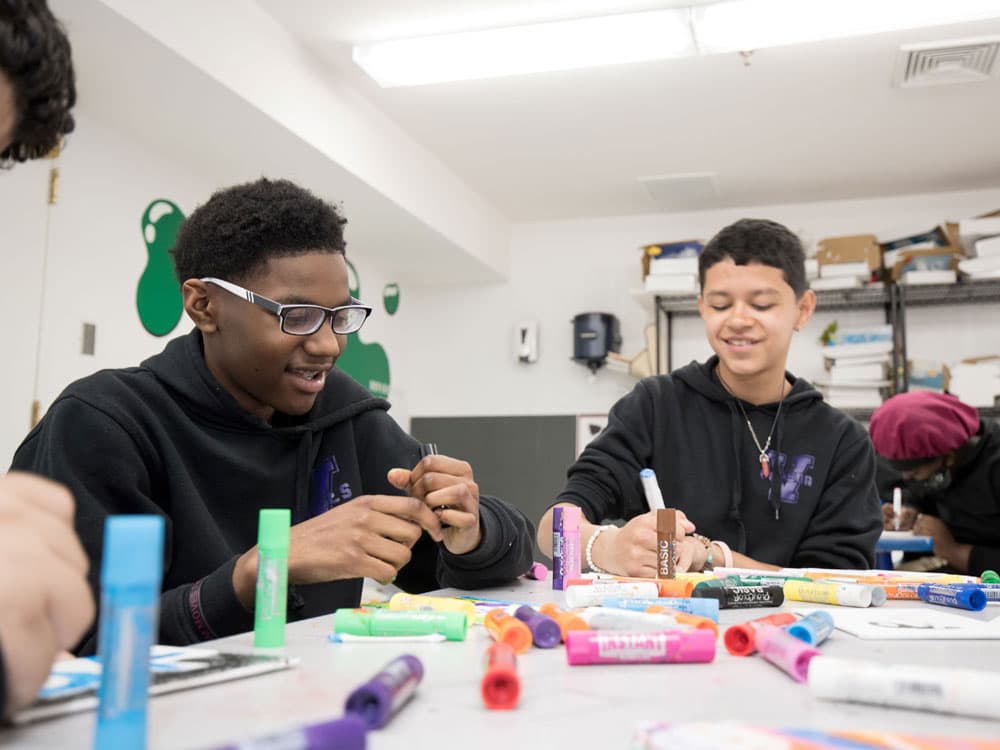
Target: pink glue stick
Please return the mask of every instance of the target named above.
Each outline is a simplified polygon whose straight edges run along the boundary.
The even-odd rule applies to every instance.
[[[671,663],[712,662],[716,651],[716,637],[709,629],[694,629],[659,632],[586,631],[576,630],[567,632],[565,641],[567,661],[570,665],[640,663]]]
[[[788,633],[785,629],[767,625],[763,625],[757,629],[754,640],[757,649],[763,657],[787,673],[799,682],[805,682],[808,676],[809,662],[821,652]]]

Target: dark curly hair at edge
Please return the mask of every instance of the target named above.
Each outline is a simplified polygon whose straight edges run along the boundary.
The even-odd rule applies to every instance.
[[[70,43],[64,31],[43,0],[0,0],[0,69],[13,86],[16,123],[11,144],[0,153],[0,166],[8,167],[15,163],[44,156],[60,143],[64,135],[73,131],[75,124],[70,112],[76,101],[75,77],[71,57]]]
[[[808,288],[805,270],[805,255],[800,239],[786,227],[771,220],[744,218],[720,230],[706,245],[699,258],[699,284],[703,290],[706,272],[717,263],[729,258],[737,265],[747,265],[751,263],[758,263],[782,270],[786,281],[799,299]]]
[[[345,253],[343,226],[347,223],[335,207],[289,181],[262,178],[256,181],[223,189],[215,193],[182,224],[172,251],[177,278],[182,285],[188,279],[211,276],[239,283],[248,279],[263,268],[270,259],[314,252]]]

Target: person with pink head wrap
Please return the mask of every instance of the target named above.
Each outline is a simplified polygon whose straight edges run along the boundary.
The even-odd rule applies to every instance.
[[[947,569],[977,575],[984,570],[1000,568],[1000,423],[980,420],[977,409],[948,394],[932,392],[901,393],[887,400],[873,413],[870,424],[870,435],[877,454],[904,482],[906,497],[900,527],[934,538],[934,555],[945,560]],[[895,520],[891,504],[883,507],[886,528],[893,528]]]

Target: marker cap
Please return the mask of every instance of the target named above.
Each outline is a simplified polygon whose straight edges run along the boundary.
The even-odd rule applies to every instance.
[[[534,562],[525,575],[530,579],[544,581],[547,579],[549,571],[546,565],[540,562]]]
[[[520,682],[516,669],[516,655],[514,649],[508,644],[501,641],[491,645],[487,652],[487,668],[481,683],[481,692],[484,703],[488,709],[512,709],[517,705],[520,693]]]
[[[540,648],[552,648],[558,645],[562,639],[560,627],[554,619],[538,612],[528,605],[523,605],[514,612],[515,617],[526,624],[531,632],[534,645]]]
[[[1000,575],[996,571],[990,570],[984,570],[980,576],[982,583],[1000,583]]]
[[[102,585],[109,586],[160,586],[162,575],[164,524],[163,517],[156,515],[117,515],[108,517],[105,522],[101,575]]]
[[[277,551],[287,551],[289,547],[290,533],[290,509],[261,509],[259,514],[258,537],[258,546],[262,549]]]
[[[724,588],[720,587],[704,587],[702,588],[696,587],[691,593],[691,598],[701,598],[714,599],[721,603],[726,600],[726,596]]]
[[[354,715],[361,719],[369,729],[381,728],[387,723],[392,714],[410,697],[425,673],[422,664],[418,658],[410,654],[404,654],[394,660],[370,680],[357,688],[349,696],[345,705],[345,713]]]
[[[797,622],[790,624],[786,629],[789,634],[811,646],[819,645],[828,637],[835,627],[833,617],[827,612],[823,610],[816,610]]]
[[[340,750],[366,750],[366,733],[367,727],[363,720],[353,714],[348,714],[341,718],[308,727],[302,730],[309,743],[308,747],[334,747]]]

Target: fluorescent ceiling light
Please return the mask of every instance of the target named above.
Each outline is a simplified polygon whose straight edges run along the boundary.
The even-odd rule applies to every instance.
[[[688,9],[637,13],[451,34],[355,46],[353,60],[383,87],[402,86],[563,70],[652,60],[696,54],[688,23]]]
[[[692,26],[695,30],[699,50],[703,53],[740,51],[925,27],[996,17],[1000,14],[1000,2],[996,0],[729,0],[715,4],[692,8]]]
[[[354,47],[353,60],[384,88],[555,71],[778,46],[999,17],[1000,0],[725,0],[716,4],[493,29],[368,44]]]

